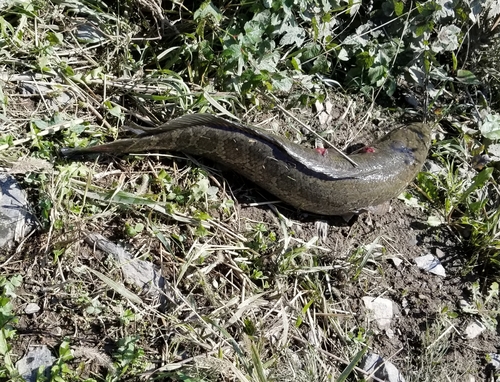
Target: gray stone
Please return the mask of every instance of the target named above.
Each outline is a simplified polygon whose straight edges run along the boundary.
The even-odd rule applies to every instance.
[[[377,354],[373,353],[367,353],[362,360],[359,367],[369,374],[380,380],[391,382],[405,382],[404,378],[394,364],[388,361],[384,361],[384,359]]]
[[[489,364],[498,371],[499,369],[500,371],[500,355],[495,353],[489,353],[488,355],[490,359],[490,360]]]
[[[443,166],[440,165],[433,161],[429,160],[427,160],[424,165],[424,170],[432,174],[436,174],[435,175],[443,173],[445,171]]]
[[[75,100],[72,94],[63,91],[61,86],[59,84],[55,83],[48,85],[44,85],[38,84],[33,81],[20,82],[20,87],[22,94],[29,95],[37,95],[45,98],[46,104],[53,110],[58,111],[65,107],[69,106],[76,101]]]
[[[446,273],[444,268],[441,264],[439,260],[431,254],[427,254],[429,255],[422,256],[414,259],[414,260],[418,267],[428,272],[435,274],[439,276],[445,277]]]
[[[485,326],[480,322],[479,321],[475,321],[475,322],[470,323],[465,330],[465,334],[467,339],[473,339],[479,336],[482,332],[486,330]]]
[[[125,279],[129,283],[135,285],[146,292],[151,296],[158,297],[161,291],[165,286],[165,281],[160,270],[153,264],[147,261],[135,258],[121,246],[113,243],[99,234],[92,233],[87,236],[86,240],[99,249],[111,255],[120,266]]]
[[[45,374],[47,375],[50,368],[54,362],[56,358],[52,356],[51,352],[45,344],[40,346],[36,346],[30,347],[28,353],[16,363],[16,367],[21,376],[27,381],[31,382],[35,382],[37,379],[37,375],[39,368],[43,366],[45,369]]]
[[[500,161],[500,143],[496,144],[492,144],[488,146],[488,152],[493,158],[493,160],[498,161]]]
[[[11,248],[17,243],[21,241],[34,227],[35,219],[29,210],[28,203],[25,192],[19,186],[15,178],[6,174],[0,174],[0,248],[5,249]]]
[[[35,303],[29,303],[25,308],[25,310],[24,310],[26,314],[32,314],[36,313],[41,310],[40,309],[39,305]]]
[[[373,317],[377,323],[380,329],[387,330],[385,329],[390,329],[391,322],[397,309],[391,300],[378,297],[365,296],[362,299],[366,309],[371,311]]]

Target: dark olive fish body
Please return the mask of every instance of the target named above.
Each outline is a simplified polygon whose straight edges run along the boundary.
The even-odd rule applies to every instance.
[[[158,150],[177,151],[203,156],[222,164],[246,177],[287,203],[299,209],[324,215],[343,215],[357,212],[385,202],[397,196],[413,179],[420,170],[426,158],[430,144],[430,128],[426,125],[418,123],[391,132],[367,150],[350,156],[359,166],[355,167],[344,158],[331,150],[322,154],[256,128],[241,125],[207,114],[195,114],[181,117],[154,129],[148,130],[140,137],[121,140],[111,143],[87,148],[63,149],[63,155],[68,156],[96,153],[120,154]]]

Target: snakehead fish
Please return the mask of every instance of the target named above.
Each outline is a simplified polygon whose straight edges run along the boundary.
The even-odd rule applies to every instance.
[[[392,131],[366,149],[349,156],[359,165],[355,168],[349,161],[332,150],[323,152],[303,147],[277,135],[270,134],[260,129],[236,123],[208,114],[191,114],[172,120],[156,128],[144,130],[140,136],[91,147],[79,148],[62,148],[62,154],[67,157],[95,153],[123,154],[157,150],[178,151],[205,157],[220,163],[244,176],[288,204],[301,210],[323,215],[345,215],[359,212],[387,201],[399,195],[420,171],[427,156],[431,141],[429,125],[414,123]]]

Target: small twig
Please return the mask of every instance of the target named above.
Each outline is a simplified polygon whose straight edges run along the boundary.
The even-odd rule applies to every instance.
[[[98,120],[100,120],[105,127],[112,130],[112,126],[103,116],[88,100],[83,94],[82,89],[78,85],[68,78],[66,80],[72,85],[77,97],[80,101],[84,102],[86,106],[96,116]],[[82,86],[85,86],[88,93],[93,93],[86,83],[82,83]],[[90,98],[97,103],[95,99]],[[103,84],[106,86],[106,83]]]
[[[355,167],[360,166],[348,156],[340,150],[336,148],[333,144],[313,130],[297,118],[291,113],[278,104],[275,105],[284,113],[293,119],[303,127],[320,139],[329,145],[338,153],[343,157]],[[273,101],[278,102],[280,101],[272,94],[266,94],[262,92],[260,93],[268,98],[272,98]]]
[[[206,352],[206,353],[190,357],[171,364],[164,365],[156,369],[144,372],[139,376],[145,377],[148,379],[152,377],[156,373],[178,369],[184,365],[194,361],[200,358],[206,358],[211,355],[216,354],[223,351],[232,349],[228,346],[224,348],[217,348],[211,351]]]
[[[500,16],[499,16],[493,25],[490,30],[490,32],[494,32],[493,31],[500,23]]]

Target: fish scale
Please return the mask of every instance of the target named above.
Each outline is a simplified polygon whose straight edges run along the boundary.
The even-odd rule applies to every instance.
[[[209,114],[191,114],[172,120],[156,128],[145,130],[140,136],[86,148],[65,148],[60,151],[66,157],[96,153],[124,154],[158,150],[179,151],[194,155],[200,155],[222,164],[246,177],[285,202],[298,209],[323,215],[344,215],[358,212],[383,203],[399,195],[420,171],[425,160],[431,143],[430,126],[422,123],[412,123],[402,128],[393,130],[366,150],[349,156],[359,166],[355,167],[347,160],[331,150],[324,155],[258,128],[238,124]]]

